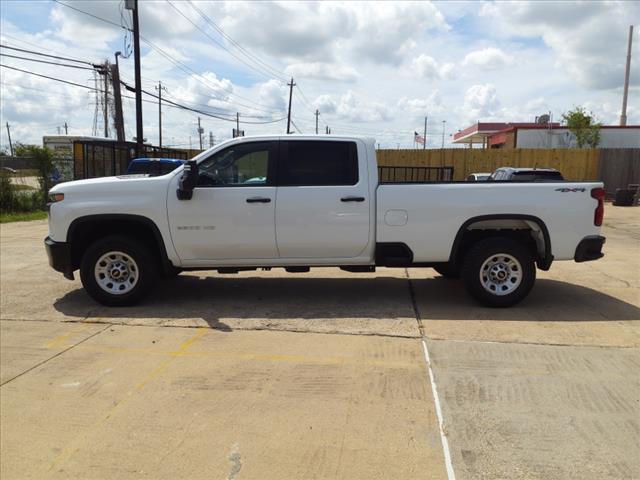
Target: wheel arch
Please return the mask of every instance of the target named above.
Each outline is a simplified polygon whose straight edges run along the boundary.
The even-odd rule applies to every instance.
[[[548,229],[544,221],[538,217],[532,215],[518,214],[493,214],[472,217],[465,221],[458,230],[452,246],[449,258],[449,263],[456,266],[460,265],[464,253],[470,244],[474,243],[480,238],[495,236],[496,232],[506,233],[507,236],[513,236],[513,231],[530,231],[532,240],[535,246],[535,257],[538,268],[545,270],[549,269],[553,260],[551,240]]]
[[[78,269],[83,254],[91,243],[105,235],[119,233],[133,235],[138,240],[149,244],[160,261],[162,267],[165,272],[173,265],[168,257],[164,240],[158,227],[154,221],[147,217],[133,214],[95,214],[82,216],[73,220],[67,231],[67,241],[71,246],[71,256],[73,269]]]

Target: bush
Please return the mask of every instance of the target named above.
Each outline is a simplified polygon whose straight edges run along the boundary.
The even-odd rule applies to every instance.
[[[27,191],[18,189],[15,185],[11,183],[11,177],[5,172],[0,172],[0,210],[2,213],[15,212],[30,212],[38,210],[42,210],[43,205],[46,203],[46,198],[41,191]]]
[[[47,198],[49,188],[52,186],[51,179],[53,168],[53,153],[50,149],[36,146],[32,146],[18,145],[16,149],[17,155],[31,157],[36,160],[39,186],[39,190],[35,191],[29,191],[22,188],[11,183],[11,176],[3,170],[0,174],[0,211],[3,213],[26,212],[31,212],[45,209]]]

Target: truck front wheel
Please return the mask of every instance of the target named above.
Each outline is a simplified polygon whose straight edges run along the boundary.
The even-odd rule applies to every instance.
[[[527,296],[534,284],[536,275],[535,263],[531,252],[524,246],[509,238],[497,237],[483,240],[475,244],[466,255],[462,271],[462,275],[467,291],[477,300],[485,306],[494,307],[506,307],[511,306],[521,301]]]
[[[157,266],[154,258],[144,246],[135,240],[127,236],[113,235],[97,241],[88,248],[82,258],[80,269],[81,281],[88,294],[95,300],[104,305],[111,306],[124,306],[136,304],[149,290],[157,276]]]

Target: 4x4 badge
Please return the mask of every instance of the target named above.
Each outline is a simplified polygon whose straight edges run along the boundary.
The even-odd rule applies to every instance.
[[[558,188],[554,191],[558,191],[563,193],[572,192],[584,192],[587,190],[584,188]]]

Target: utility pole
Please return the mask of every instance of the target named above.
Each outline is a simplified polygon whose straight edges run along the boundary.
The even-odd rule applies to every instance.
[[[627,117],[626,112],[627,108],[628,92],[630,76],[631,56],[632,47],[633,31],[633,25],[630,25],[629,29],[628,48],[626,62],[625,79],[624,84],[622,109],[620,119],[620,126],[626,126],[627,121]]]
[[[120,83],[118,57],[122,54],[118,50],[115,54],[115,64],[111,66],[111,74],[113,86],[115,109],[115,122],[116,137],[118,142],[125,142],[124,124]]]
[[[104,64],[103,70],[104,78],[104,106],[103,110],[104,126],[104,137],[109,139],[109,87],[109,63],[107,59]]]
[[[214,137],[212,132],[210,130],[209,135],[209,146],[211,149],[214,145]]]
[[[316,109],[315,114],[316,119],[315,130],[316,136],[318,133],[318,127],[319,111],[320,110]]]
[[[427,141],[427,128],[428,116],[425,116],[424,131],[424,137],[423,149],[426,149]]]
[[[240,136],[239,119],[240,115],[238,111],[237,113],[236,118],[236,135],[239,136]]]
[[[445,136],[445,132],[446,120],[443,120],[442,122],[443,126],[442,135],[442,148],[444,149]]]
[[[158,92],[158,106],[159,128],[159,147],[162,148],[162,114],[161,110],[162,92],[163,90],[167,92],[166,87],[162,86],[162,84],[160,80],[155,88]]]
[[[295,84],[292,76],[291,81],[291,82],[287,84],[290,88],[289,103],[288,107],[287,128],[287,134],[291,133],[290,129],[291,119],[292,96],[292,92],[293,88],[296,84]]]
[[[135,97],[136,109],[136,144],[137,156],[141,155],[143,147],[142,95],[141,84],[140,46],[139,24],[138,11],[138,0],[125,0],[125,8],[132,10],[133,24],[134,52],[135,76],[136,98]]]
[[[198,117],[198,128],[199,140],[199,144],[200,150],[203,150],[202,135],[203,131],[204,131],[201,127],[201,119],[202,118]]]
[[[68,125],[66,121],[65,120],[64,127],[65,131],[65,135],[68,135]]]
[[[55,127],[57,128],[57,134],[60,135],[61,135],[61,127],[59,126]]]
[[[10,131],[10,127],[8,123],[9,122],[6,122],[6,126],[9,144],[10,148],[10,152],[12,157],[14,156],[14,152],[11,138]]]

